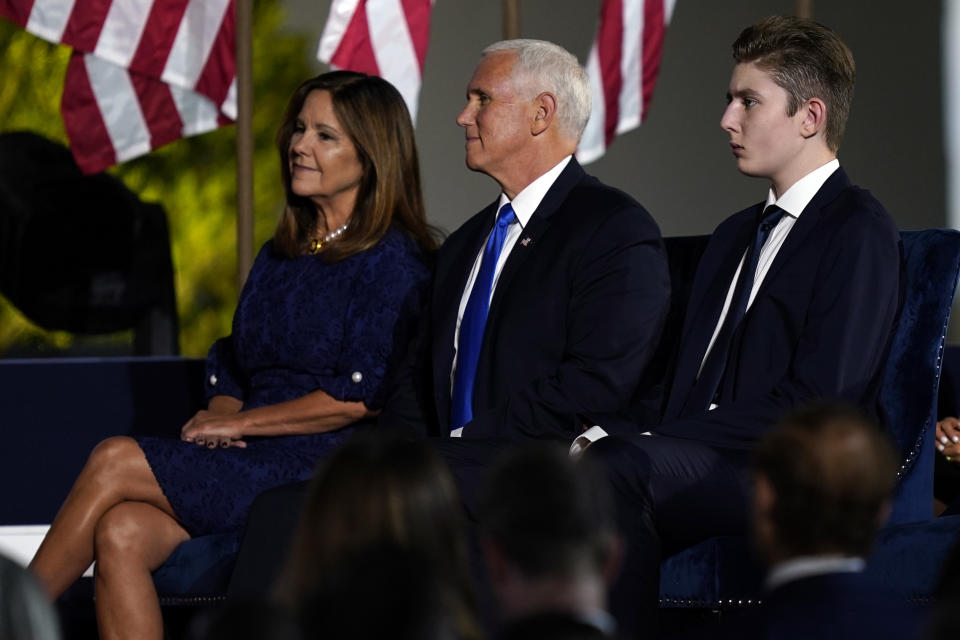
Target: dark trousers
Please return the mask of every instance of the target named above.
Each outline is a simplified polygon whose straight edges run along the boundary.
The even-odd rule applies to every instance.
[[[606,467],[613,488],[621,529],[626,541],[624,564],[610,594],[610,608],[624,637],[655,637],[657,632],[657,613],[659,601],[659,566],[663,558],[712,536],[743,534],[747,528],[750,452],[719,449],[693,441],[660,436],[630,435],[604,438],[590,446],[586,453]]]

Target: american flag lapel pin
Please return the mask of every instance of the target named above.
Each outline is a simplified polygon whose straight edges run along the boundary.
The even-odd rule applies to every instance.
[[[531,239],[528,235],[527,237],[522,238],[520,242],[523,247],[528,247],[531,241]]]

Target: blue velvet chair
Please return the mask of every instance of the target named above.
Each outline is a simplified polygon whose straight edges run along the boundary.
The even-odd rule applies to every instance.
[[[932,519],[934,439],[938,389],[947,325],[960,271],[960,232],[949,230],[902,232],[905,287],[902,308],[883,375],[880,403],[901,452],[899,482],[889,523],[880,533],[867,569],[908,600],[920,603],[929,599],[948,551],[960,540],[960,516]],[[759,603],[762,572],[752,555],[746,537],[714,537],[663,560],[661,567],[660,596],[661,609],[703,609],[719,612]],[[666,239],[668,254],[678,250],[689,255],[692,239]],[[671,258],[671,275],[675,274],[674,263],[682,258]]]
[[[159,569],[154,572],[154,584],[162,606],[190,606],[208,604],[224,600],[227,588],[239,548],[241,532],[199,536],[182,543]]]

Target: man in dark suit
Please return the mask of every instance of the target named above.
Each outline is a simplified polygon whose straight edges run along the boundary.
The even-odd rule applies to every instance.
[[[590,112],[589,81],[575,57],[557,45],[535,39],[498,42],[484,50],[467,87],[467,103],[457,119],[466,136],[466,166],[489,176],[500,186],[500,196],[450,235],[438,253],[420,366],[422,420],[457,482],[469,518],[476,521],[478,496],[490,464],[507,445],[520,440],[551,439],[568,443],[597,420],[636,429],[629,417],[643,371],[656,348],[669,305],[669,279],[660,231],[650,215],[633,199],[585,174],[573,155]],[[494,608],[476,547],[473,558],[483,616],[490,626]]]
[[[427,423],[435,435],[477,439],[555,438],[569,440],[581,432],[584,423],[623,413],[637,389],[639,377],[657,344],[668,306],[669,284],[663,244],[656,223],[635,200],[585,174],[573,155],[591,109],[588,79],[574,56],[553,43],[531,40],[499,42],[485,49],[467,88],[467,104],[456,121],[466,132],[466,166],[494,178],[501,191],[499,197],[449,236],[438,254],[428,325],[428,348],[422,373],[427,387],[423,404]]]
[[[845,405],[822,405],[792,413],[762,439],[756,449],[752,516],[755,545],[769,567],[761,611],[748,621],[752,636],[768,640],[799,640],[809,638],[855,640],[905,639],[914,637],[920,616],[863,571],[876,533],[888,514],[898,464],[890,441],[864,413]]]
[[[772,17],[744,30],[733,46],[736,64],[729,84],[728,103],[720,124],[727,133],[740,172],[769,182],[767,200],[730,217],[716,229],[700,261],[691,292],[662,423],[647,434],[602,438],[590,447],[591,454],[605,458],[615,488],[628,547],[625,568],[613,593],[613,611],[624,630],[637,636],[656,625],[659,562],[663,556],[714,535],[744,533],[750,453],[757,439],[789,409],[823,398],[839,398],[872,410],[899,300],[900,247],[897,229],[882,205],[867,192],[852,185],[835,158],[854,90],[853,56],[838,36],[824,26],[798,18]],[[589,441],[603,435],[600,429],[591,429],[580,438]]]
[[[606,590],[618,570],[622,544],[617,528],[613,499],[602,469],[586,460],[577,462],[569,456],[566,445],[537,442],[507,453],[495,464],[486,484],[480,504],[481,546],[503,621],[499,639],[601,639],[614,637],[614,620],[607,611]]]
[[[585,174],[573,155],[591,109],[588,77],[574,56],[555,44],[533,40],[501,41],[485,48],[467,87],[467,104],[456,120],[466,134],[466,165],[495,179],[501,195],[450,235],[439,251],[420,365],[422,419],[442,455],[451,466],[470,516],[476,518],[475,507],[485,470],[507,443],[530,438],[570,441],[597,420],[635,430],[629,418],[642,373],[657,346],[669,304],[669,279],[661,236],[654,220],[635,200]]]

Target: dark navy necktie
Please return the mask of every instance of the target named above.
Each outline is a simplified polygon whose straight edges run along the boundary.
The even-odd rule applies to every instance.
[[[472,398],[475,376],[480,352],[482,345],[490,298],[497,264],[509,226],[516,221],[516,215],[510,203],[506,203],[499,210],[495,224],[485,246],[479,271],[468,299],[461,322],[458,342],[451,407],[451,431],[461,427],[472,419]]]
[[[773,204],[764,210],[759,220],[753,242],[745,255],[744,260],[729,308],[717,337],[684,406],[681,416],[686,416],[706,410],[714,402],[722,381],[727,363],[733,335],[744,316],[753,286],[761,250],[771,231],[786,212]]]

